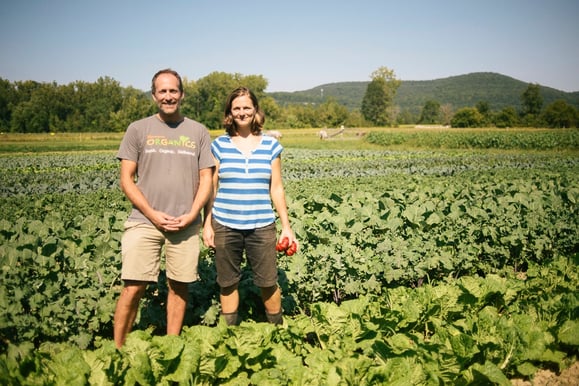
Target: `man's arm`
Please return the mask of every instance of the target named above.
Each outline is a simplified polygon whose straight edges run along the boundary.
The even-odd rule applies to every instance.
[[[122,190],[131,203],[144,214],[148,219],[153,210],[145,197],[137,186],[135,180],[137,168],[137,162],[122,158],[120,166],[120,185]]]
[[[175,218],[162,212],[158,211],[151,207],[148,201],[141,191],[137,186],[135,182],[135,178],[137,170],[137,163],[134,161],[123,159],[121,160],[120,175],[120,185],[122,190],[131,203],[142,213],[159,229],[165,231],[175,230]]]
[[[188,225],[191,223],[200,215],[201,211],[205,206],[213,194],[213,172],[214,168],[212,167],[210,168],[204,168],[199,171],[199,175],[200,181],[197,193],[194,198],[191,210],[186,216],[190,219]]]

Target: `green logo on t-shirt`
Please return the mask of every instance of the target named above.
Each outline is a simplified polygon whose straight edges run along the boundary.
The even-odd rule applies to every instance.
[[[196,149],[196,142],[191,140],[188,136],[181,136],[177,139],[172,139],[165,136],[148,136],[147,141],[147,146],[154,146],[177,147],[183,147],[191,149]]]

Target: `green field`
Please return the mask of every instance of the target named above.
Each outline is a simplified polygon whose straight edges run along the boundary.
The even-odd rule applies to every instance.
[[[577,360],[579,341],[579,273],[579,130],[479,130],[401,128],[397,129],[350,129],[328,140],[319,140],[316,129],[283,131],[283,169],[290,217],[302,247],[299,253],[279,259],[285,323],[279,328],[263,323],[263,306],[246,268],[241,285],[243,323],[232,329],[218,323],[218,291],[211,251],[203,249],[200,263],[201,281],[192,285],[184,331],[180,337],[164,337],[165,278],[148,289],[134,330],[123,349],[116,350],[112,341],[112,315],[120,287],[120,236],[130,205],[119,190],[116,150],[123,134],[98,133],[29,135],[1,134],[0,157],[3,167],[0,176],[0,308],[0,384],[228,384],[355,385],[510,384],[509,379],[531,377],[540,368],[563,370]]]
[[[469,143],[463,138],[488,140],[487,147],[494,148],[501,144],[505,147],[521,150],[554,150],[570,149],[579,152],[579,131],[575,129],[564,130],[542,129],[454,129],[435,127],[403,127],[394,129],[374,128],[356,128],[346,129],[343,134],[333,137],[328,140],[320,140],[318,133],[321,129],[295,129],[281,130],[283,136],[282,143],[286,148],[316,149],[359,150],[396,149],[403,150],[444,148],[465,148],[460,145],[468,145],[472,148],[482,148],[484,143]],[[60,133],[26,134],[0,133],[0,154],[58,152],[116,150],[124,133]],[[388,139],[386,144],[373,144],[363,139],[370,133],[378,133]],[[213,138],[224,133],[223,129],[210,131]],[[329,135],[336,133],[338,129],[325,129]]]

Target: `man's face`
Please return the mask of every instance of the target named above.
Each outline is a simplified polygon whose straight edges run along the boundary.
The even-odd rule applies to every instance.
[[[178,79],[173,74],[160,74],[155,81],[155,91],[152,95],[161,113],[168,116],[174,115],[179,113],[180,104],[184,95],[180,92]]]

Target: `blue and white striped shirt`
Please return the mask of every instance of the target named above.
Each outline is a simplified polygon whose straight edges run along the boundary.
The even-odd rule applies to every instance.
[[[219,162],[219,184],[212,211],[214,219],[223,225],[235,229],[247,230],[259,228],[275,222],[275,216],[272,205],[270,193],[270,185],[272,169],[272,162],[281,154],[283,147],[275,138],[262,135],[260,144],[248,157],[240,152],[231,140],[230,135],[222,135],[214,140],[211,146],[212,153]]]

